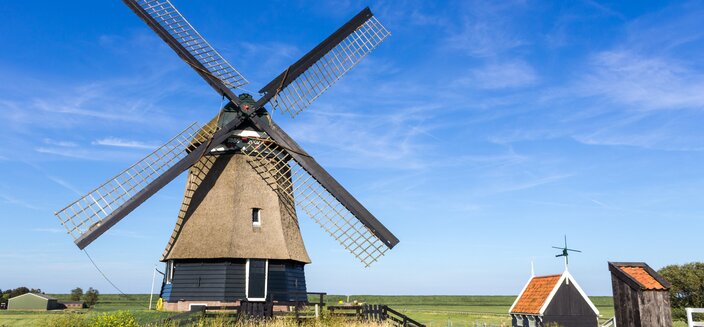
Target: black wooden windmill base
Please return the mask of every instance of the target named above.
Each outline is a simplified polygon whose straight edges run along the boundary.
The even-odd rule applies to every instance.
[[[391,232],[273,120],[265,106],[296,116],[390,35],[367,7],[260,90],[261,97],[257,100],[246,94],[238,94],[238,88],[246,84],[246,79],[206,41],[168,0],[122,0],[140,18],[218,93],[230,102],[206,125],[193,124],[141,160],[55,214],[81,250],[86,247],[183,172],[188,171],[187,187],[174,229],[161,260],[167,264],[161,296],[169,309],[188,310],[193,306],[236,303],[283,302],[300,303],[307,300],[304,265],[311,262],[304,247],[298,223],[298,213],[307,215],[367,267],[377,261],[400,241]]]

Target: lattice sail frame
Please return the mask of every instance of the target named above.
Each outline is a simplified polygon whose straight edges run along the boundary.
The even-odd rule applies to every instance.
[[[139,192],[188,154],[188,151],[196,148],[198,144],[209,141],[217,129],[216,125],[208,124],[200,128],[197,123],[193,123],[166,143],[148,155],[103,184],[80,198],[55,214],[71,236],[76,239],[106,218],[114,211]]]
[[[312,65],[292,82],[277,93],[269,102],[274,109],[278,109],[289,114],[294,117],[302,111],[374,49],[386,38],[390,35],[389,31],[373,16]]]
[[[203,38],[174,6],[167,0],[139,0],[135,2],[141,7],[153,18],[197,60],[207,69],[210,74],[221,80],[228,88],[233,89],[244,85],[249,82]]]
[[[279,146],[270,139],[250,138],[249,144],[242,149],[252,167],[282,199],[293,202],[298,210],[302,210],[322,228],[367,267],[384,255],[390,249],[332,195],[309,174]]]

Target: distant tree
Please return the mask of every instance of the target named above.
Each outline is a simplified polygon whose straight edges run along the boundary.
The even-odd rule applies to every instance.
[[[673,265],[667,266],[659,270],[659,273],[671,284],[670,295],[672,308],[676,308],[695,307],[699,308],[704,307],[704,262],[693,262],[681,265]]]
[[[85,293],[83,297],[83,301],[89,306],[93,306],[94,305],[98,302],[99,292],[97,289],[93,289],[91,286]]]
[[[72,290],[71,291],[70,299],[73,301],[80,301],[82,296],[83,296],[83,290],[79,287],[76,288]]]
[[[43,294],[42,290],[38,288],[36,289],[33,288],[29,291],[32,293],[39,294]]]
[[[20,287],[10,290],[9,294],[9,298],[11,298],[24,294],[31,292],[29,291],[31,290],[26,287]]]

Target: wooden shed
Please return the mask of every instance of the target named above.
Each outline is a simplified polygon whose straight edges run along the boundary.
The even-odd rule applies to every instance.
[[[509,310],[512,320],[512,327],[542,327],[551,324],[557,324],[561,326],[580,327],[598,327],[599,311],[566,269],[562,275],[532,276],[519,295]]]
[[[21,295],[13,297],[8,300],[8,310],[48,310],[63,309],[62,305],[58,303],[57,299],[48,296],[44,294],[26,293]]]
[[[670,285],[664,278],[644,262],[609,262],[608,266],[611,273],[614,304],[616,322],[619,327],[672,327],[672,322],[669,291]]]

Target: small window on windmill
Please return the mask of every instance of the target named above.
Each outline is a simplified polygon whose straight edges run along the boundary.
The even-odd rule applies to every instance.
[[[261,227],[261,209],[259,208],[253,208],[252,211],[252,226],[255,227]]]

